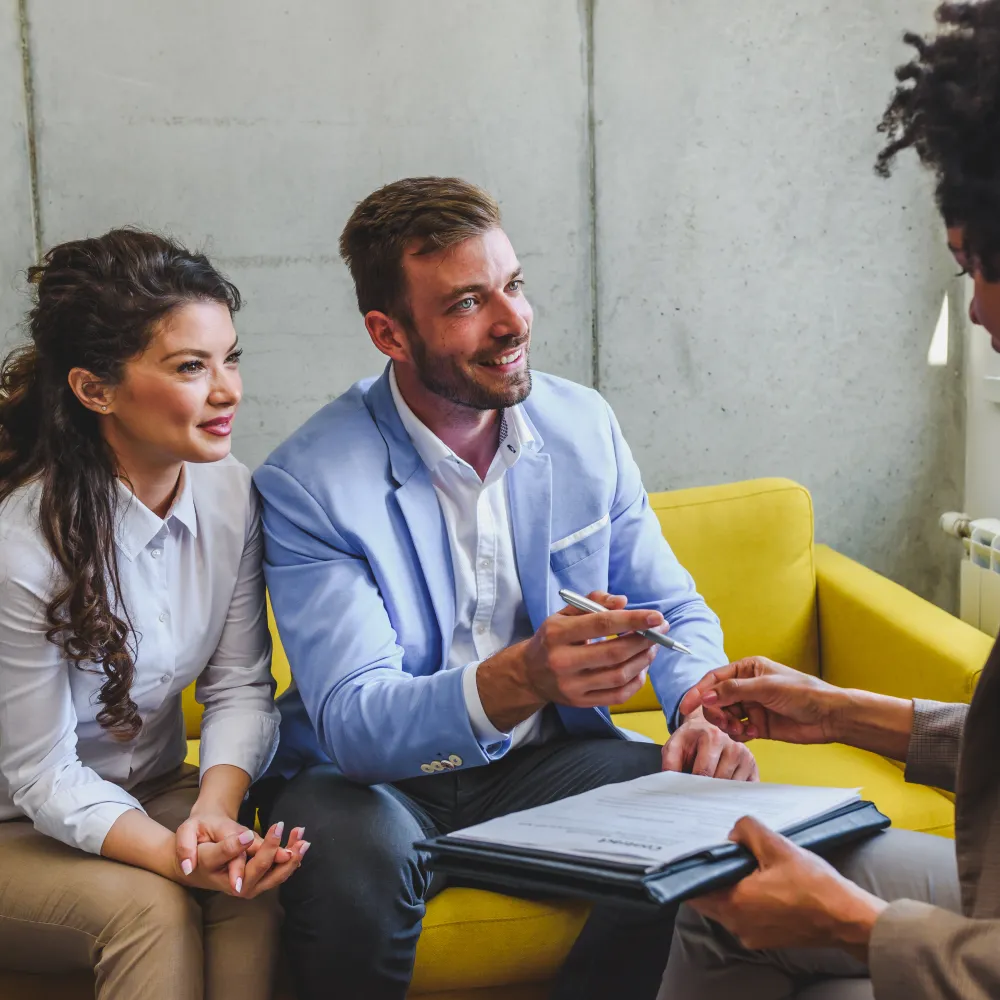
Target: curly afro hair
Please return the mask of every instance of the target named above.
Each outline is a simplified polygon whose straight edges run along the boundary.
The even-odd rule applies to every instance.
[[[894,159],[900,151],[913,147],[923,164],[935,172],[937,203],[947,225],[964,228],[964,252],[979,265],[988,281],[1000,280],[1000,0],[981,0],[977,2],[943,3],[935,14],[943,29],[931,40],[908,32],[903,39],[917,50],[913,60],[895,70],[898,86],[878,128],[889,140],[877,160],[876,173],[888,177]]]

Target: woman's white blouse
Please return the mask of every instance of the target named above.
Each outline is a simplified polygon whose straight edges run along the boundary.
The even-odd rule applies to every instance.
[[[200,752],[201,772],[216,764],[236,765],[256,779],[268,765],[278,742],[278,713],[274,707],[259,514],[247,468],[231,458],[208,465],[185,464],[179,496],[163,520],[122,487],[116,536],[122,594],[134,630],[137,653],[132,691],[143,725],[137,739],[123,744],[101,728],[95,718],[102,707],[96,698],[106,677],[99,666],[82,669],[67,662],[58,647],[46,639],[46,608],[60,575],[38,525],[39,484],[19,488],[0,509],[0,820],[26,815],[40,832],[89,852],[98,854],[109,829],[124,811],[143,808],[127,789],[179,766],[187,755],[181,691],[197,678],[196,697],[204,706]]]

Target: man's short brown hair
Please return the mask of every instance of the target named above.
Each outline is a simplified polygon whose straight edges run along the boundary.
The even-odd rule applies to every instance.
[[[451,246],[500,226],[500,212],[496,201],[479,187],[457,178],[421,177],[403,179],[384,186],[367,197],[355,208],[340,237],[340,253],[351,272],[361,313],[377,310],[403,320],[408,319],[403,254],[408,250],[417,254],[431,253]]]

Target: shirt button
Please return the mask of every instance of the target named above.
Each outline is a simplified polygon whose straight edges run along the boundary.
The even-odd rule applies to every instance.
[[[480,625],[476,627],[476,632],[481,635],[486,633],[487,629],[484,625]]]
[[[161,676],[160,680],[162,684],[169,684],[171,680],[170,675],[166,674]]]
[[[152,558],[157,559],[162,555],[162,550],[158,549],[154,549],[151,553]]]
[[[162,622],[166,622],[169,616],[166,612],[164,612],[159,615],[159,621]]]
[[[481,568],[488,569],[493,564],[489,558],[484,558],[481,562]]]

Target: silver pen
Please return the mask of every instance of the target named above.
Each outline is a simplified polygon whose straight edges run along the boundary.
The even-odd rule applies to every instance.
[[[582,611],[599,613],[610,610],[586,597],[566,589],[559,589],[559,596],[568,604]],[[691,650],[680,642],[653,629],[635,630],[635,633],[668,649],[673,649],[685,654],[691,654]]]

